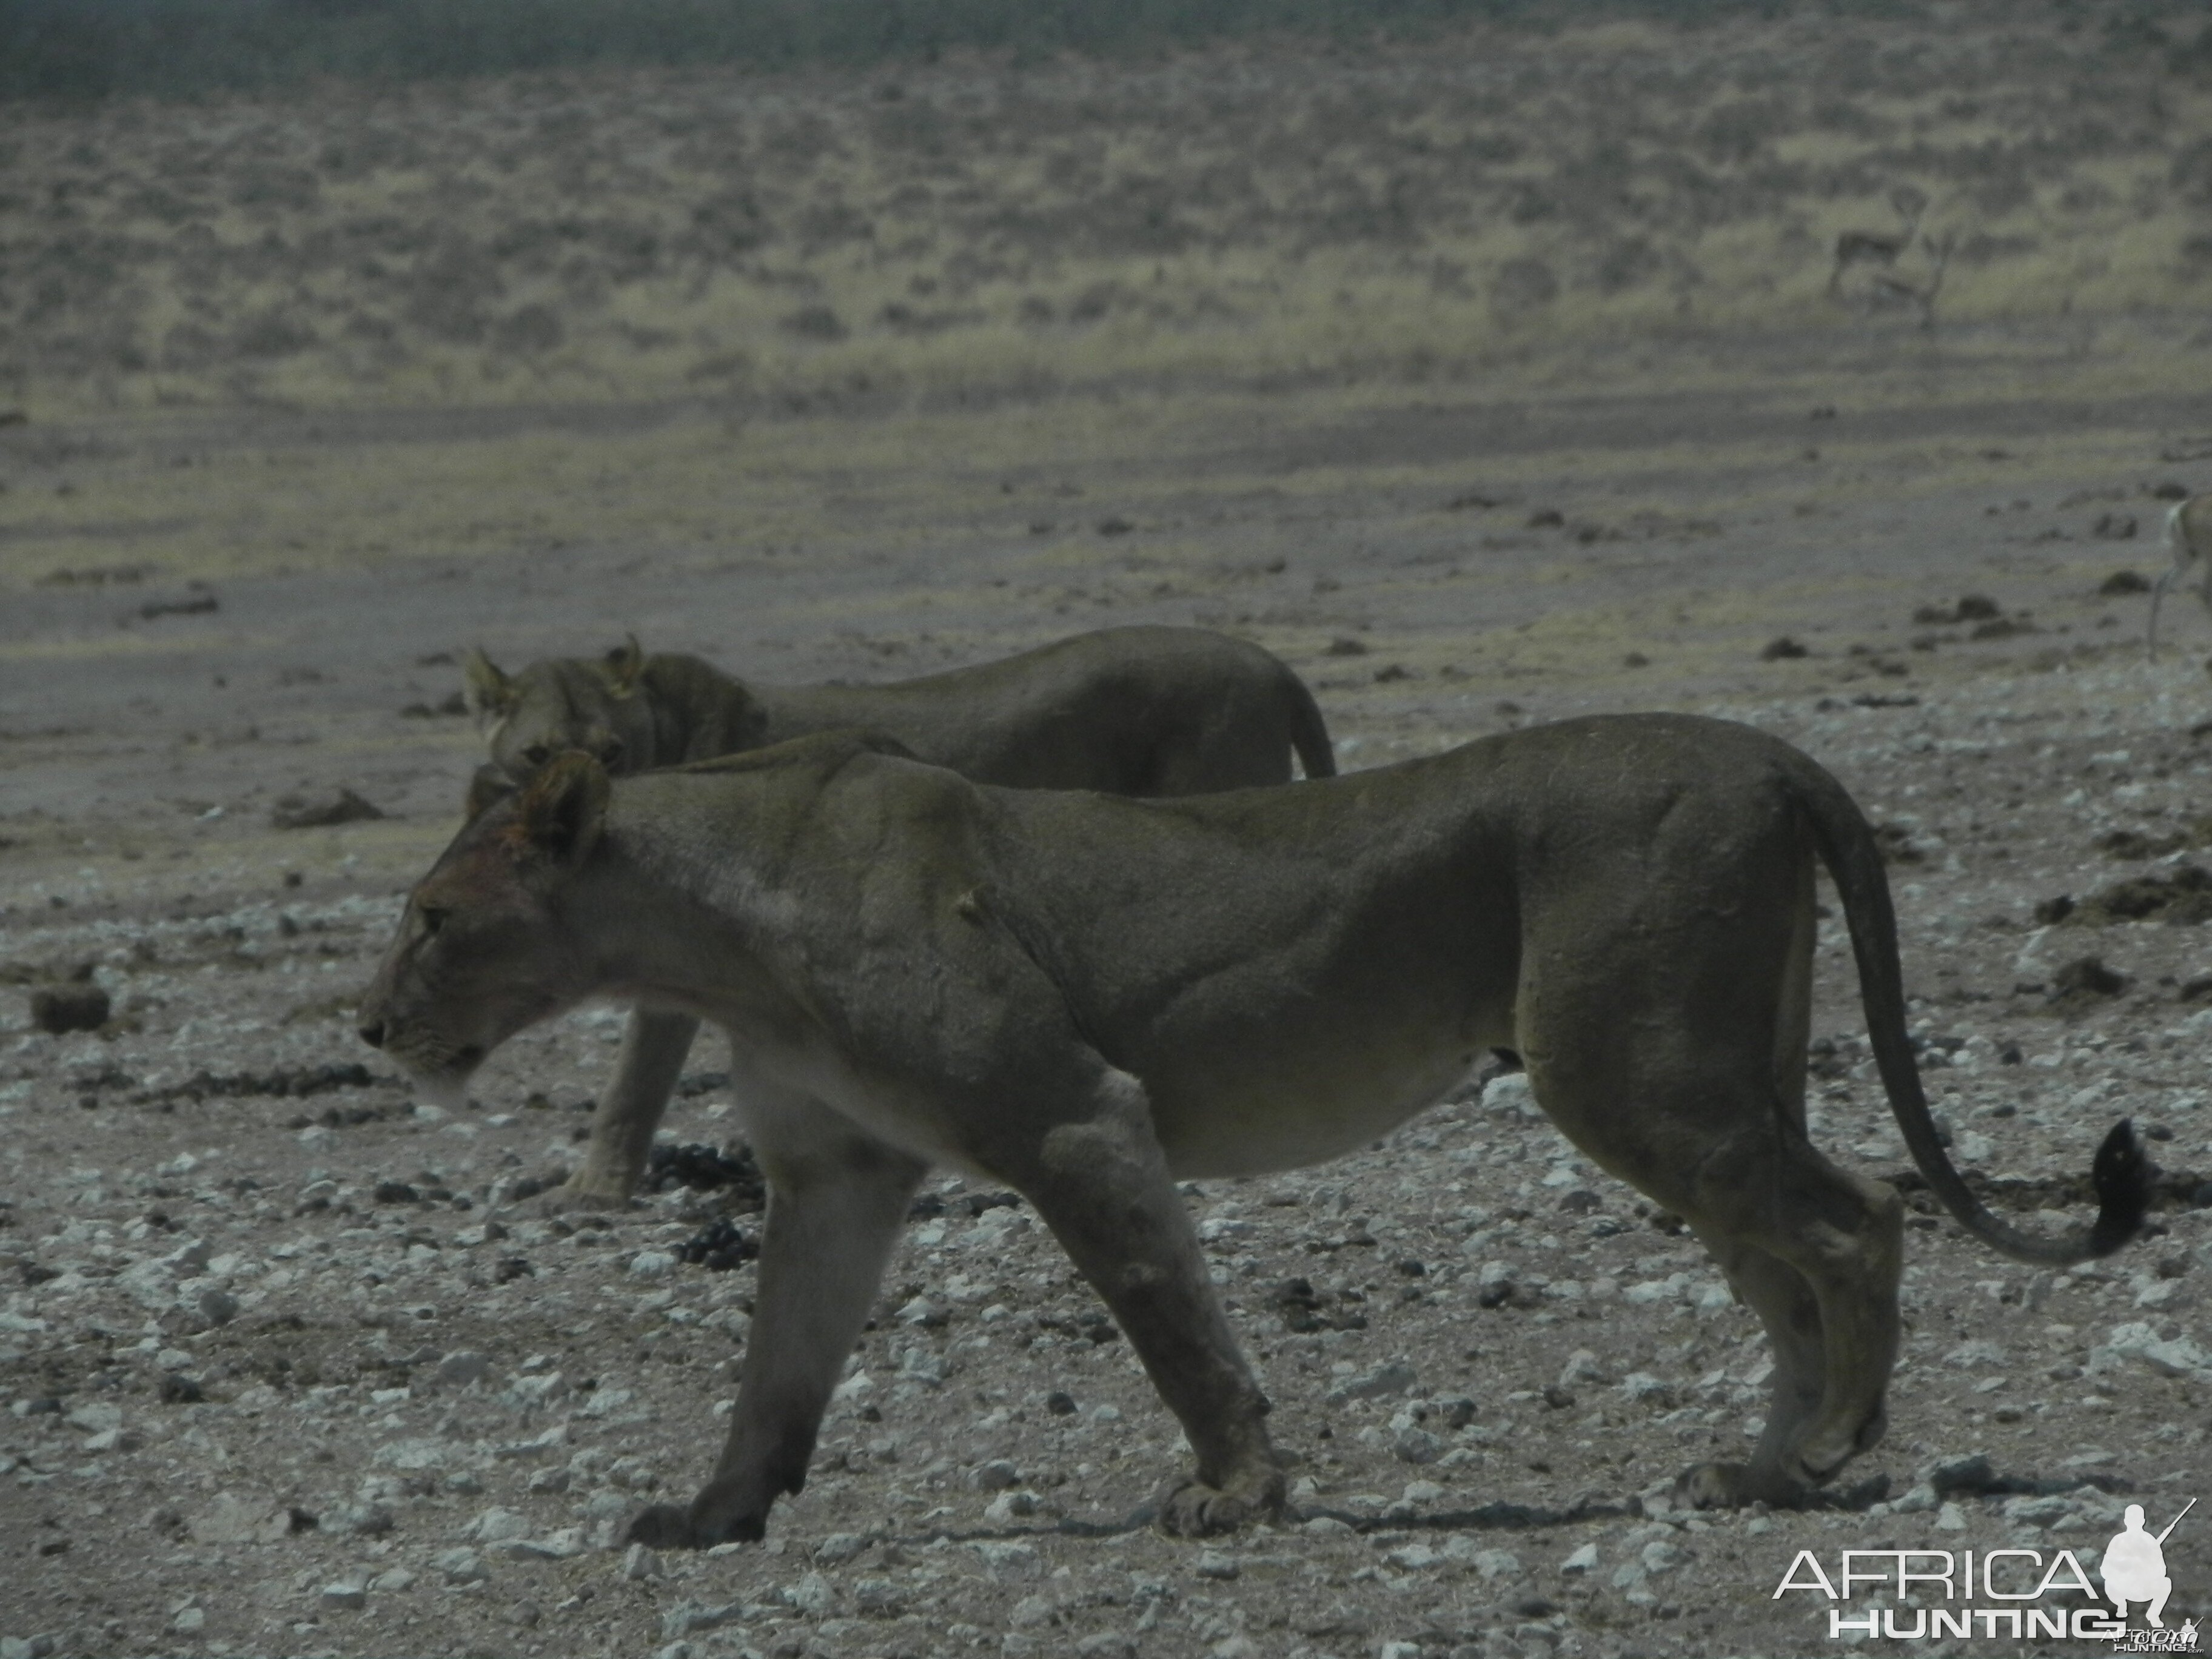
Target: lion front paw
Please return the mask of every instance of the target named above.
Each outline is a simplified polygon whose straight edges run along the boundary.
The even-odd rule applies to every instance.
[[[1279,1471],[1271,1469],[1215,1487],[1202,1484],[1194,1477],[1186,1477],[1164,1488],[1157,1501],[1157,1526],[1170,1536],[1196,1538],[1234,1531],[1255,1522],[1274,1518],[1283,1510],[1285,1485]]]
[[[1674,1488],[1674,1501],[1690,1509],[1735,1508],[1761,1501],[1775,1507],[1796,1507],[1804,1501],[1808,1489],[1802,1484],[1771,1473],[1763,1473],[1742,1463],[1714,1462],[1694,1466],[1678,1477]]]
[[[708,1549],[724,1542],[757,1542],[765,1535],[765,1521],[757,1517],[718,1523],[700,1518],[690,1506],[658,1503],[645,1509],[634,1518],[626,1532],[626,1541],[659,1549]]]
[[[696,1548],[705,1547],[696,1535],[688,1506],[658,1503],[645,1509],[633,1519],[626,1533],[626,1541],[657,1549]]]
[[[629,1203],[629,1188],[577,1177],[574,1177],[537,1195],[532,1203],[538,1212],[549,1217],[569,1211],[614,1212],[627,1208]]]

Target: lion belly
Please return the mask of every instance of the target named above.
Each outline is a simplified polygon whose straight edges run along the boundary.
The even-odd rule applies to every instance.
[[[1151,1085],[1155,1127],[1173,1175],[1180,1179],[1262,1175],[1323,1163],[1358,1150],[1452,1093],[1486,1051],[1455,1042],[1432,1054],[1407,1058],[1393,1064],[1285,1066],[1251,1065],[1247,1075],[1200,1090],[1164,1081]]]

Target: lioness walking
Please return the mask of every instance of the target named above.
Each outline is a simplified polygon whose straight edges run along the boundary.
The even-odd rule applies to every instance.
[[[512,1034],[594,994],[645,997],[724,1024],[745,1074],[738,1098],[770,1189],[754,1318],[728,1442],[713,1477],[690,1504],[644,1510],[630,1535],[661,1546],[761,1537],[775,1498],[802,1486],[823,1406],[857,1338],[917,1183],[933,1164],[984,1174],[1025,1196],[1110,1308],[1197,1453],[1197,1470],[1162,1496],[1162,1524],[1197,1534],[1277,1510],[1284,1492],[1259,1387],[1238,1351],[1174,1182],[1279,1170],[1352,1152],[1443,1096],[1492,1046],[1521,1054],[1539,1102],[1584,1155],[1687,1220],[1767,1329],[1777,1361],[1766,1425],[1747,1465],[1708,1465],[1684,1477],[1692,1501],[1790,1500],[1878,1442],[1898,1340],[1903,1207],[1893,1188],[1837,1168],[1808,1142],[1804,1103],[1818,856],[1840,891],[1877,1065],[1913,1158],[1950,1212],[1995,1249],[2025,1261],[2066,1263],[2118,1249],[2140,1226],[2145,1169],[2124,1121],[2096,1154],[2094,1226],[2039,1237],[1991,1217],[1950,1165],[1932,1126],[1908,1043],[1893,915],[1873,834],[1840,785],[1801,752],[1746,726],[1656,714],[1566,720],[1329,781],[1164,802],[980,787],[863,733],[836,733],[617,784],[586,755],[560,756],[519,795],[473,820],[417,886],[360,1011],[361,1032],[432,1089],[453,1091]]]
[[[1287,665],[1258,646],[1198,628],[1126,627],[1087,633],[1001,660],[884,685],[768,686],[735,678],[688,654],[644,655],[634,639],[600,659],[544,659],[509,677],[477,651],[465,662],[466,699],[484,731],[497,772],[519,782],[561,750],[582,750],[619,775],[751,750],[818,731],[860,726],[887,732],[920,757],[981,781],[1018,787],[1088,789],[1137,796],[1179,796],[1288,781],[1293,750],[1309,779],[1334,775],[1331,739],[1310,691]],[[553,1200],[604,1205],[626,1200],[645,1170],[656,1131],[699,1026],[695,1016],[641,1006],[631,1012],[614,1075],[598,1103],[586,1158]]]

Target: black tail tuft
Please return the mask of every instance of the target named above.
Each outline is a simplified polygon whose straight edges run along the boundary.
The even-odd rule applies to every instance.
[[[2117,1251],[2136,1236],[2143,1223],[2148,1199],[2149,1170],[2140,1142],[2128,1119],[2119,1120],[2100,1146],[2093,1164],[2092,1180],[2100,1208],[2089,1240],[2090,1255],[2099,1258]]]

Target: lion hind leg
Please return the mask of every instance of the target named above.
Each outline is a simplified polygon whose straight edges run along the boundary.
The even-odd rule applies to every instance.
[[[1161,739],[1147,762],[1137,793],[1150,797],[1171,798],[1240,787],[1285,784],[1291,779],[1290,739],[1269,711],[1233,706],[1213,713],[1201,726],[1176,728]]]
[[[631,1540],[659,1547],[707,1547],[720,1542],[759,1539],[775,1498],[802,1488],[821,1419],[846,1358],[854,1348],[926,1164],[847,1126],[819,1103],[749,1081],[743,1091],[747,1125],[769,1184],[769,1202],[762,1243],[755,1309],[728,1437],[713,1476],[688,1506],[659,1504],[642,1511],[629,1528]]]
[[[1785,1480],[1818,1486],[1855,1456],[1878,1443],[1886,1426],[1886,1394],[1899,1345],[1898,1293],[1902,1266],[1903,1205],[1893,1188],[1839,1170],[1805,1142],[1791,1139],[1778,1146],[1770,1170],[1731,1170],[1724,1195],[1706,1183],[1705,1214],[1692,1218],[1702,1232],[1711,1231],[1766,1255],[1800,1279],[1817,1307],[1818,1352],[1822,1375],[1818,1410],[1788,1425],[1790,1439],[1761,1442],[1753,1464]],[[1747,1269],[1747,1256],[1732,1265],[1747,1291],[1764,1282],[1785,1331],[1795,1333],[1804,1317],[1799,1292],[1777,1273]],[[1777,1334],[1778,1407],[1785,1365],[1783,1335]],[[1778,1321],[1754,1300],[1771,1334]],[[1799,1340],[1798,1364],[1809,1352]]]
[[[1100,1084],[1094,1111],[1051,1128],[1015,1167],[1000,1170],[1028,1196],[1079,1270],[1105,1300],[1197,1455],[1195,1476],[1172,1482],[1160,1493],[1158,1525],[1173,1534],[1189,1536],[1225,1531],[1279,1512],[1284,1498],[1284,1478],[1265,1426],[1267,1402],[1247,1366],[1212,1283],[1194,1227],[1174,1184],[1152,1125],[1142,1085],[1125,1073],[1109,1071]]]
[[[1757,1500],[1784,1505],[1801,1500],[1805,1488],[1786,1472],[1796,1443],[1819,1414],[1826,1388],[1826,1365],[1820,1306],[1808,1281],[1792,1266],[1755,1245],[1708,1231],[1699,1234],[1738,1295],[1761,1321],[1770,1341],[1773,1367],[1766,1419],[1748,1463],[1717,1462],[1698,1466],[1685,1473],[1677,1488],[1693,1507],[1730,1507]]]

